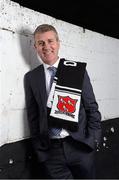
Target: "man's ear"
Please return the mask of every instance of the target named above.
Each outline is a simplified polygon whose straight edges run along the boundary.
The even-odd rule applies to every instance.
[[[34,42],[34,47],[36,50],[36,44]]]

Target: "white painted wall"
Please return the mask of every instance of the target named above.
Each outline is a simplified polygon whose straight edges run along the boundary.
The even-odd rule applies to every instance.
[[[33,45],[32,33],[39,24],[45,23],[49,23],[55,26],[58,30],[61,41],[61,45],[60,56],[73,60],[87,62],[87,68],[93,85],[96,98],[99,104],[99,108],[102,114],[102,120],[107,120],[113,118],[119,117],[119,60],[119,40],[109,37],[103,35],[98,33],[87,30],[83,31],[83,28],[77,26],[54,18],[26,8],[20,6],[20,5],[9,0],[0,0],[0,145],[7,143],[18,141],[25,138],[29,138],[29,132],[26,115],[25,102],[24,95],[23,80],[24,74],[32,68],[36,67],[39,63],[34,50]]]

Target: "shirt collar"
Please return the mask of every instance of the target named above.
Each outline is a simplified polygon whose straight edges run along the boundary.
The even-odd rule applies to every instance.
[[[57,68],[60,60],[60,58],[58,58],[58,60],[52,65],[53,67]],[[50,67],[51,67],[51,65],[49,65],[43,62],[43,67],[44,65],[45,70]]]

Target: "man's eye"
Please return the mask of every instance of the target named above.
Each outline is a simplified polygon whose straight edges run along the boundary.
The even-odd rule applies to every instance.
[[[49,43],[53,43],[54,41],[53,40],[49,40]]]
[[[43,42],[38,42],[38,45],[42,46],[43,44]]]

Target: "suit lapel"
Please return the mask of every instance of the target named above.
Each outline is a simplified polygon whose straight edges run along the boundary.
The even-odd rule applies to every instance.
[[[41,65],[38,70],[38,74],[36,76],[37,82],[36,80],[37,86],[38,89],[36,89],[40,92],[40,96],[42,100],[42,104],[46,111],[47,96],[46,89],[45,75],[43,65]]]

